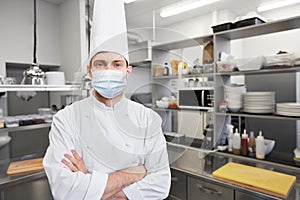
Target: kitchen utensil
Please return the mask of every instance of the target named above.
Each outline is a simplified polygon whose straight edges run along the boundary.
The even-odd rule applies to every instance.
[[[7,174],[9,175],[13,175],[22,173],[26,173],[42,171],[43,170],[43,166],[42,164],[43,158],[35,158],[37,159],[33,159],[21,161],[11,162],[7,170]]]
[[[44,83],[45,73],[41,70],[37,64],[31,64],[33,65],[29,67],[31,68],[26,69],[23,73],[23,79],[21,83],[23,85],[44,85]]]
[[[6,135],[2,136],[0,136],[0,148],[4,146],[10,142],[11,138],[10,136]]]
[[[263,192],[277,197],[286,198],[293,187],[297,177],[294,176],[259,168],[245,165],[231,162],[230,162],[213,172],[213,178],[214,178],[240,186],[261,192]]]
[[[16,78],[14,77],[5,77],[4,80],[4,84],[7,85],[15,85],[16,83]]]

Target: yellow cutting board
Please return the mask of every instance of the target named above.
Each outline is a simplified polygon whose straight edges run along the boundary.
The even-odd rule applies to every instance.
[[[7,170],[7,174],[9,175],[13,175],[17,174],[26,173],[42,171],[43,170],[43,166],[42,164],[43,158],[38,158],[36,159],[25,160],[23,161],[11,162]]]
[[[230,162],[218,169],[213,172],[213,177],[220,180],[234,184],[251,189],[268,194],[282,198],[286,198],[291,190],[297,178],[294,176],[259,168]]]

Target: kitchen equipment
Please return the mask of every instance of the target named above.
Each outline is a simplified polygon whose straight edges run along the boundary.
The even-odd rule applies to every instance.
[[[41,115],[47,115],[51,114],[52,111],[51,108],[38,108],[38,114]]]
[[[169,106],[169,102],[167,101],[157,100],[156,103],[157,107],[160,108],[168,108]]]
[[[16,83],[16,78],[14,77],[5,77],[4,80],[4,84],[7,85],[15,85]]]
[[[214,33],[222,31],[231,30],[229,29],[234,29],[235,27],[234,23],[230,22],[226,22],[228,23],[219,24],[211,27],[212,28]]]
[[[265,139],[264,138],[265,150],[265,155],[268,155],[273,149],[275,145],[275,140]]]
[[[275,104],[275,92],[248,92],[244,94],[244,112],[255,113],[261,113],[259,114],[266,113],[272,113],[274,112]]]
[[[46,77],[47,85],[65,85],[65,76],[64,72],[56,71],[50,71],[45,73]]]
[[[239,112],[243,106],[243,95],[246,91],[246,86],[244,85],[232,85],[226,86],[225,84],[224,88],[226,104],[228,109],[232,112]]]
[[[41,70],[37,64],[33,64],[29,67],[31,68],[26,69],[23,73],[23,79],[21,83],[23,85],[44,85],[44,83],[45,73]]]
[[[37,159],[33,159],[21,161],[11,162],[7,170],[7,174],[9,175],[13,175],[23,173],[27,173],[34,172],[43,171],[43,166],[42,164],[43,158],[35,158]]]
[[[183,88],[179,89],[179,98],[178,96],[179,102],[179,108],[196,109],[209,109],[213,107],[214,103],[214,90],[209,88],[204,88],[198,87],[200,88],[194,87],[190,87],[186,88]]]
[[[11,138],[9,135],[3,135],[5,136],[0,136],[0,148],[4,146],[10,142]]]
[[[288,103],[288,102],[284,103],[277,103],[276,106],[276,113],[280,115],[287,116],[300,117],[300,103],[292,102]]]
[[[185,135],[183,133],[169,132],[165,131],[164,134],[164,135],[166,139],[166,141],[171,142],[179,143],[183,142]]]
[[[4,122],[5,120],[5,125],[7,128],[18,127],[19,127],[19,119],[16,117],[5,117],[5,118]]]
[[[239,71],[245,71],[254,70],[258,70],[262,68],[265,62],[265,57],[261,56],[257,57],[247,58],[238,59],[235,59],[236,65]]]
[[[213,178],[214,178],[240,186],[268,194],[282,198],[287,198],[289,193],[293,187],[297,177],[294,176],[259,168],[245,165],[231,162],[230,162],[225,165],[221,167],[213,172]]]
[[[292,67],[294,63],[295,55],[293,53],[289,53],[281,51],[276,54],[277,55],[269,56],[265,56],[266,60],[264,66],[264,68],[279,68],[288,67]]]
[[[236,67],[236,64],[234,60],[230,59],[231,60],[218,61],[216,62],[217,66],[218,72],[225,72],[234,71]]]
[[[238,21],[234,23],[235,28],[238,28],[247,26],[256,25],[258,24],[265,23],[265,21],[257,17],[253,17],[251,18],[245,19]]]

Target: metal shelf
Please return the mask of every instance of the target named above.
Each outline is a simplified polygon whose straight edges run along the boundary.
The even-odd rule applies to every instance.
[[[140,67],[147,68],[151,68],[151,60],[144,60],[146,61],[133,62],[129,64],[129,65],[133,67],[137,67],[142,68]]]
[[[215,115],[220,116],[232,116],[243,117],[254,118],[269,119],[286,120],[300,120],[300,117],[283,116],[274,114],[258,114],[242,113],[235,113],[225,112],[227,113],[216,112]]]
[[[286,19],[270,22],[255,25],[226,31],[216,33],[215,35],[216,37],[220,37],[228,39],[228,40],[241,39],[249,37],[258,36],[284,31],[300,28],[300,16],[296,16],[298,17],[294,17]]]
[[[80,86],[78,85],[0,85],[0,92],[4,92],[19,91],[69,91],[80,90]]]
[[[178,79],[178,76],[156,76],[158,77],[153,77],[153,79]]]
[[[0,133],[9,132],[23,131],[27,130],[31,130],[38,129],[47,128],[51,127],[51,123],[45,123],[41,124],[31,125],[23,126],[8,128],[4,128],[0,129]]]
[[[182,108],[174,109],[168,108],[164,108],[152,107],[153,110],[158,111],[172,111],[176,112],[181,111],[195,111],[200,112],[207,113],[209,109],[194,109]]]
[[[214,76],[214,73],[202,73],[200,74],[194,74],[182,75],[181,78],[187,78],[202,77],[209,77]]]
[[[299,72],[300,72],[300,67],[298,64],[297,66],[285,68],[271,69],[252,70],[250,71],[240,71],[228,72],[224,72],[216,73],[216,75],[222,76],[229,75],[227,76],[242,75],[251,75],[268,74],[284,73]]]
[[[197,46],[202,45],[211,40],[213,40],[213,35],[207,35],[205,36],[188,39],[172,42],[164,44],[156,45],[152,46],[153,49],[168,51],[173,50],[185,48]]]

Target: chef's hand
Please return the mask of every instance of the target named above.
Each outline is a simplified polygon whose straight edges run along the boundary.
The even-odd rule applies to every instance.
[[[67,159],[62,159],[62,161],[61,162],[67,166],[72,172],[76,172],[80,171],[85,174],[87,174],[87,169],[82,159],[75,150],[71,150],[72,156],[68,154],[64,154],[64,155],[69,161],[65,160]]]

